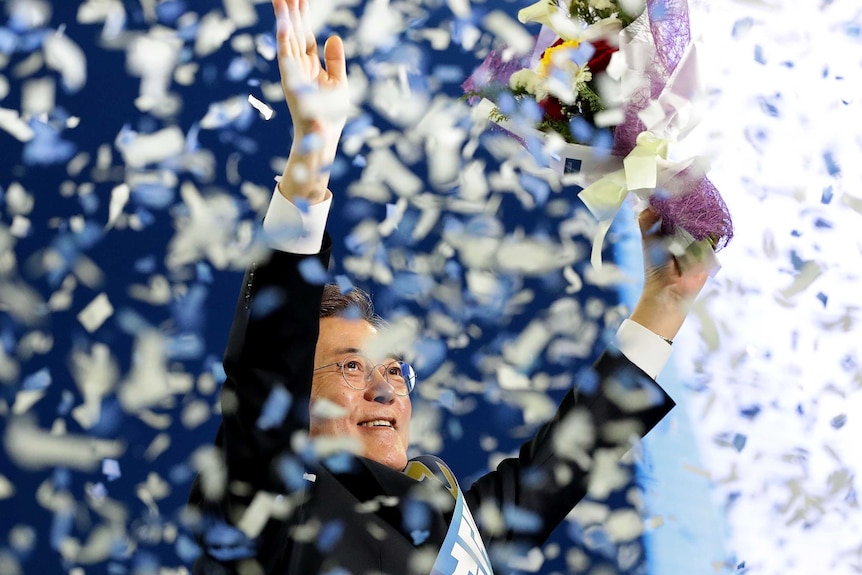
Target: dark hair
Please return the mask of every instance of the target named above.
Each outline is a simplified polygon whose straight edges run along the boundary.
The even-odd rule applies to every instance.
[[[373,303],[369,294],[358,287],[354,287],[344,295],[338,284],[325,284],[322,296],[319,315],[320,319],[336,316],[342,316],[357,319],[363,319],[375,327],[382,327],[386,323],[380,316],[375,313]]]

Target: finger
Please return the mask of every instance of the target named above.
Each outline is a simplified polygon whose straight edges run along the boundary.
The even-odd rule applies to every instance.
[[[286,45],[285,42],[290,31],[289,17],[285,0],[272,0],[272,4],[276,21],[276,33],[277,43],[279,50],[279,55],[283,55],[282,53]]]
[[[656,210],[650,206],[649,206],[640,213],[638,217],[638,221],[642,237],[645,239],[655,235],[659,232],[659,228],[661,221],[660,216]]]
[[[344,47],[341,38],[337,36],[331,36],[326,42],[324,49],[324,59],[327,73],[330,78],[336,82],[341,82],[346,79],[346,65]]]
[[[304,43],[305,43],[306,53],[312,55],[317,55],[317,43],[311,24],[311,19],[309,13],[309,4],[308,0],[300,0],[299,5]]]
[[[289,13],[290,13],[293,38],[292,46],[296,51],[297,56],[303,55],[307,53],[307,47],[303,22],[303,16],[300,11],[299,0],[287,0]]]

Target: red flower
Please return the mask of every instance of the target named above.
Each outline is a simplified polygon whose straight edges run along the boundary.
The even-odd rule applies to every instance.
[[[539,105],[542,109],[546,118],[559,121],[565,121],[567,118],[563,111],[562,104],[560,100],[553,96],[549,96],[539,102]]]
[[[606,70],[610,61],[611,57],[618,49],[602,39],[592,43],[595,50],[594,54],[587,64],[593,74],[597,74]]]

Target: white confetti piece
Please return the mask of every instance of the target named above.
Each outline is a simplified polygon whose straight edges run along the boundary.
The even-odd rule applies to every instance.
[[[193,380],[189,374],[167,372],[166,345],[164,336],[154,331],[146,331],[139,334],[135,343],[133,367],[125,381],[121,385],[117,396],[126,412],[135,413],[171,400],[172,396],[185,393],[193,388]]]
[[[170,447],[171,443],[171,436],[167,433],[159,433],[152,441],[145,451],[144,454],[144,458],[148,461],[153,461],[156,459]]]
[[[216,11],[212,11],[205,15],[201,20],[195,42],[195,52],[198,57],[205,57],[219,50],[222,46],[233,34],[236,30],[237,24],[229,18],[222,18],[220,14]]]
[[[136,101],[136,106],[143,111],[151,110],[170,100],[169,95],[170,85],[183,43],[179,38],[163,29],[151,29],[150,34],[135,37],[129,44],[127,51],[127,67],[131,73],[141,78],[139,97]]]
[[[106,229],[110,229],[114,226],[121,215],[125,206],[130,198],[130,189],[128,184],[124,183],[112,188],[111,197],[109,205],[109,212],[108,221],[106,225]]]
[[[0,128],[22,142],[30,141],[34,136],[34,132],[27,122],[22,119],[17,111],[3,108],[0,108]]]
[[[71,92],[78,92],[85,86],[87,78],[87,66],[85,54],[79,46],[64,34],[56,33],[47,37],[44,44],[45,62],[47,66],[60,72],[64,87]]]
[[[248,97],[248,101],[261,115],[267,121],[271,119],[274,113],[271,107],[254,96],[250,94]]]
[[[56,85],[53,77],[44,77],[46,78],[33,79],[29,80],[23,84],[22,91],[22,109],[25,115],[32,116],[49,113],[54,110]]]
[[[223,0],[226,13],[228,18],[230,18],[239,29],[249,27],[255,25],[258,20],[254,5],[251,0]]]
[[[97,439],[82,435],[53,435],[40,429],[27,419],[20,418],[10,422],[6,430],[4,444],[8,454],[17,465],[29,469],[43,469],[55,466],[63,466],[82,471],[91,471],[98,468],[105,457],[117,458],[126,450],[121,442]]]
[[[227,100],[220,102],[211,103],[206,114],[200,123],[201,128],[206,129],[215,129],[224,127],[236,121],[243,113],[246,108],[246,102],[240,97],[234,97]]]
[[[496,10],[488,14],[483,21],[485,29],[495,35],[500,41],[517,55],[525,55],[530,53],[534,47],[535,39],[526,29],[522,24],[512,18],[502,11]]]
[[[40,400],[44,397],[46,390],[41,389],[39,390],[23,390],[18,392],[15,397],[15,401],[12,407],[12,411],[13,415],[19,415],[27,412]]]
[[[113,307],[108,298],[107,294],[101,293],[95,298],[78,314],[77,319],[84,327],[88,332],[92,333],[98,329],[114,312]]]
[[[11,497],[15,494],[15,485],[0,473],[0,500],[7,499]]]
[[[126,164],[132,168],[140,168],[172,158],[180,156],[184,150],[185,138],[181,130],[176,126],[165,128],[151,134],[139,134],[131,131],[118,135],[116,144],[121,153]]]
[[[14,236],[18,238],[24,238],[29,235],[31,228],[31,223],[29,219],[21,215],[15,215],[13,219],[12,224],[9,229],[9,232]]]

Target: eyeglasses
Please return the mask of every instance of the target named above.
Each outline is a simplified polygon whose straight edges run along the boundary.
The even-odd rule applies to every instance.
[[[407,396],[413,391],[416,381],[415,371],[409,363],[395,359],[389,359],[386,363],[374,364],[369,358],[359,355],[351,355],[338,362],[325,365],[313,370],[317,371],[326,368],[336,366],[340,368],[345,383],[350,387],[357,390],[366,390],[376,369],[394,389],[397,396]]]

